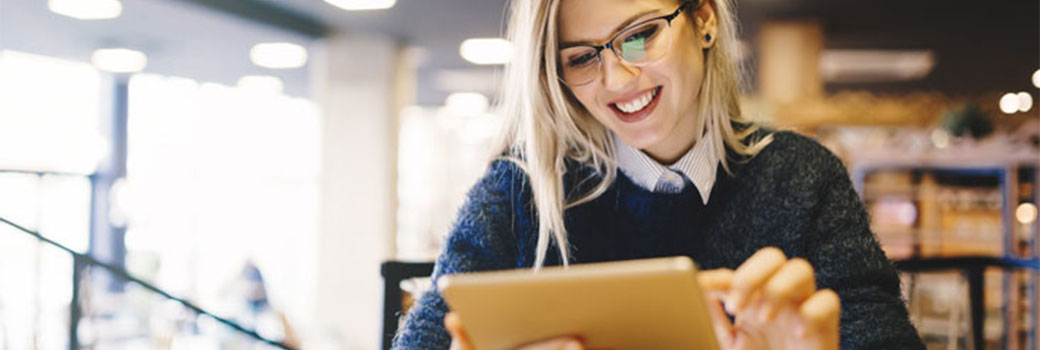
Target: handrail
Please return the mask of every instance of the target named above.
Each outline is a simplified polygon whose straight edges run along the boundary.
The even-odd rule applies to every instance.
[[[1025,259],[1008,256],[999,257],[981,256],[961,256],[959,257],[917,257],[908,259],[893,261],[894,267],[899,271],[912,273],[948,270],[962,270],[967,280],[969,292],[970,323],[972,334],[971,341],[974,349],[984,349],[985,343],[984,331],[985,327],[985,278],[984,274],[987,267],[996,267],[1007,270],[1023,269],[1033,271],[1040,271],[1040,259],[1036,258]]]
[[[123,269],[100,261],[88,255],[77,252],[32,230],[26,228],[8,220],[4,217],[0,217],[0,221],[25,233],[48,245],[58,248],[72,255],[77,262],[84,262],[89,265],[101,268],[119,277],[137,284],[144,288],[161,296],[167,299],[175,301],[198,314],[206,315],[231,328],[236,331],[243,333],[257,340],[282,349],[291,350],[295,350],[286,344],[265,338],[256,332],[226,318],[218,316],[201,308],[186,300],[172,295],[165,291],[145,281],[131,275]]]

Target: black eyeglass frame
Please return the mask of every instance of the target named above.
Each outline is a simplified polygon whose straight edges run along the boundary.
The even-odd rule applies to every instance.
[[[589,47],[595,50],[596,54],[595,58],[599,60],[599,64],[602,65],[602,51],[609,48],[620,59],[626,62],[620,53],[615,51],[614,43],[620,35],[625,33],[631,29],[656,20],[664,19],[669,27],[671,26],[671,21],[675,19],[678,15],[682,13],[692,4],[697,3],[697,10],[707,0],[699,0],[697,1],[685,1],[673,12],[669,14],[644,20],[621,29],[604,44],[600,45],[576,45],[558,49],[561,50],[576,47]],[[562,69],[562,64],[557,64],[559,70],[558,74],[559,80],[565,84],[570,85],[563,78]],[[588,84],[588,82],[580,84],[574,84],[578,86]],[[600,65],[599,69],[603,69]]]

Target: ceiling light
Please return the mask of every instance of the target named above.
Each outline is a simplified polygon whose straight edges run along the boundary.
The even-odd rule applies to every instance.
[[[460,47],[460,53],[463,58],[472,63],[484,65],[508,63],[512,59],[513,53],[513,47],[511,43],[503,39],[495,38],[474,38],[465,40]]]
[[[306,49],[300,45],[284,42],[277,43],[263,43],[254,45],[250,51],[250,57],[253,63],[262,67],[274,69],[282,69],[299,68],[306,64],[308,58]]]
[[[1040,88],[1040,69],[1038,69],[1032,76],[1032,81],[1035,87]]]
[[[1013,93],[1008,93],[1003,95],[999,102],[999,106],[1001,111],[1006,114],[1011,114],[1016,113],[1019,109],[1019,99],[1017,95]]]
[[[445,102],[445,105],[449,112],[456,115],[477,115],[486,112],[489,104],[488,99],[483,94],[470,92],[464,92],[462,93],[453,93],[448,96]]]
[[[342,9],[350,11],[369,10],[378,10],[392,8],[395,4],[397,0],[325,0],[325,2]]]
[[[147,64],[147,57],[143,52],[122,48],[110,48],[108,49],[98,49],[93,52],[91,61],[94,66],[101,70],[117,73],[131,73],[143,71]]]
[[[284,85],[281,79],[273,76],[255,75],[248,75],[240,78],[237,83],[238,88],[247,89],[245,90],[269,93],[280,94],[284,91]]]
[[[48,0],[48,8],[53,12],[62,15],[82,20],[91,20],[110,19],[119,17],[122,11],[122,6],[119,0]]]
[[[820,57],[819,69],[824,80],[830,82],[856,83],[869,82],[908,81],[920,79],[928,75],[935,65],[934,53],[927,50],[825,50]]]
[[[1022,203],[1017,207],[1016,212],[1016,217],[1018,221],[1022,224],[1029,224],[1035,221],[1037,217],[1038,212],[1037,206],[1031,203]]]
[[[1033,104],[1033,100],[1032,96],[1028,93],[1024,92],[1019,92],[1016,96],[1018,100],[1018,112],[1028,112],[1032,108]]]

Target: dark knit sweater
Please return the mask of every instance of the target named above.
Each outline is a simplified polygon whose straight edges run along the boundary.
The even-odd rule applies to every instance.
[[[924,349],[923,345],[910,321],[901,297],[897,275],[869,229],[869,219],[841,161],[813,140],[788,132],[779,132],[763,151],[745,163],[731,162],[732,176],[721,170],[706,207],[696,189],[690,184],[679,194],[654,193],[636,185],[619,170],[617,180],[599,198],[565,211],[565,221],[573,251],[573,264],[680,255],[691,257],[702,269],[735,268],[762,247],[777,246],[790,257],[804,257],[815,267],[818,287],[835,289],[842,301],[841,349]],[[532,267],[538,228],[526,175],[512,162],[496,161],[471,190],[432,273],[435,286],[437,277],[463,272]],[[443,317],[448,309],[435,287],[423,295],[407,315],[404,325],[394,339],[393,349],[448,349],[451,339],[443,327]],[[568,194],[582,194],[593,181],[583,181],[596,174],[588,168],[572,162],[563,180]],[[552,246],[547,257],[548,264],[560,264],[559,253]]]

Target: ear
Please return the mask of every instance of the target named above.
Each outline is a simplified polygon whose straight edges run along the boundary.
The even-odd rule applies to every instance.
[[[692,16],[695,26],[695,30],[698,35],[698,39],[702,47],[706,49],[712,47],[717,39],[718,27],[717,18],[714,7],[714,2],[710,0],[699,0],[704,3],[696,9]]]

